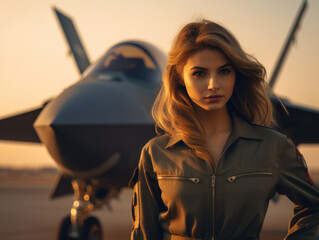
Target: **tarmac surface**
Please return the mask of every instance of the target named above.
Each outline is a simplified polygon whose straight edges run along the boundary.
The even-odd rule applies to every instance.
[[[51,240],[56,239],[56,234],[60,221],[69,213],[73,203],[73,197],[64,197],[51,201],[48,197],[50,191],[51,185],[45,184],[29,184],[25,185],[9,184],[0,184],[0,240],[26,240],[30,239],[35,240]],[[118,200],[114,198],[111,202],[113,212],[106,208],[99,210],[91,214],[99,218],[103,227],[104,239],[120,240],[129,239],[131,224],[130,208],[129,204],[131,200],[131,191],[127,189],[122,192]]]
[[[30,239],[35,240],[51,240],[56,239],[57,230],[60,222],[69,212],[73,203],[73,196],[63,197],[54,200],[50,200],[48,196],[53,185],[49,179],[45,181],[7,182],[0,181],[0,240],[26,240]],[[111,211],[106,207],[100,210],[95,211],[91,214],[98,217],[103,227],[104,240],[125,240],[130,238],[131,220],[131,216],[130,205],[132,193],[130,189],[123,189],[118,198],[111,200],[110,205],[113,210]],[[261,240],[276,240],[283,239],[292,213],[292,205],[285,197],[281,197],[277,204],[271,203],[264,225]]]

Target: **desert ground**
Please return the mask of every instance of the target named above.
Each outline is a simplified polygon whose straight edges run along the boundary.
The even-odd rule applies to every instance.
[[[54,200],[49,199],[49,195],[58,176],[58,172],[54,169],[24,170],[0,169],[0,240],[26,240],[30,239],[35,240],[52,240],[56,238],[56,231],[62,218],[68,214],[73,202],[73,196],[62,197]],[[117,199],[112,199],[110,203],[111,210],[107,207],[96,211],[91,214],[98,217],[103,227],[104,239],[119,240],[124,240],[129,239],[131,226],[130,206],[131,198],[131,190],[127,188],[122,190]],[[285,230],[288,225],[289,219],[292,213],[292,205],[286,197],[281,197],[277,203],[271,203],[267,214],[262,233],[261,240],[272,240],[283,239],[285,235]]]

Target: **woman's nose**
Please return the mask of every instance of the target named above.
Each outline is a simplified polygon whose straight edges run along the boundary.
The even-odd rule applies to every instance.
[[[215,77],[213,76],[212,75],[209,79],[208,85],[208,89],[214,91],[216,91],[219,87]]]

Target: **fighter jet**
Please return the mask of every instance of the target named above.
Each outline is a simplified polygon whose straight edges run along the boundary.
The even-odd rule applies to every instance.
[[[62,220],[58,233],[58,239],[102,239],[101,226],[98,219],[89,215],[94,210],[106,204],[119,193],[122,188],[127,186],[129,179],[137,165],[141,148],[149,139],[155,136],[154,125],[150,112],[157,93],[161,85],[161,77],[166,61],[165,54],[154,46],[146,42],[138,41],[129,41],[121,42],[112,47],[95,62],[91,63],[71,19],[54,7],[57,18],[61,25],[79,71],[81,77],[79,81],[62,91],[57,97],[50,100],[37,109],[0,120],[0,140],[43,143],[61,171],[61,176],[50,196],[54,198],[74,193],[74,202],[69,215]],[[319,143],[319,111],[307,108],[293,104],[286,99],[278,98],[269,93],[277,112],[278,130],[291,137],[296,144],[305,143]],[[278,73],[307,5],[305,0],[286,42],[278,64]],[[273,75],[271,86],[275,83],[277,75]],[[289,114],[283,109],[282,102],[286,108]]]

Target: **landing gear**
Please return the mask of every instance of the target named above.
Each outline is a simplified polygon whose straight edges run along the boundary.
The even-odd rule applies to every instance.
[[[76,232],[76,235],[72,230],[72,226],[71,221],[69,216],[67,216],[61,222],[58,234],[58,240],[102,240],[103,238],[102,229],[100,224],[97,218],[93,217],[89,217],[85,219],[81,227],[79,232]]]
[[[81,229],[80,240],[102,240],[102,230],[99,222],[97,218],[93,217],[90,217],[85,220]]]
[[[104,201],[96,196],[97,191],[94,187],[94,185],[88,183],[82,180],[73,180],[72,185],[74,192],[74,201],[69,216],[65,217],[62,221],[59,228],[57,240],[102,240],[102,229],[100,224],[97,218],[87,215],[93,210],[101,207]]]
[[[68,240],[75,239],[70,236],[71,232],[71,221],[69,216],[66,216],[61,222],[59,227],[58,232],[57,240]]]

